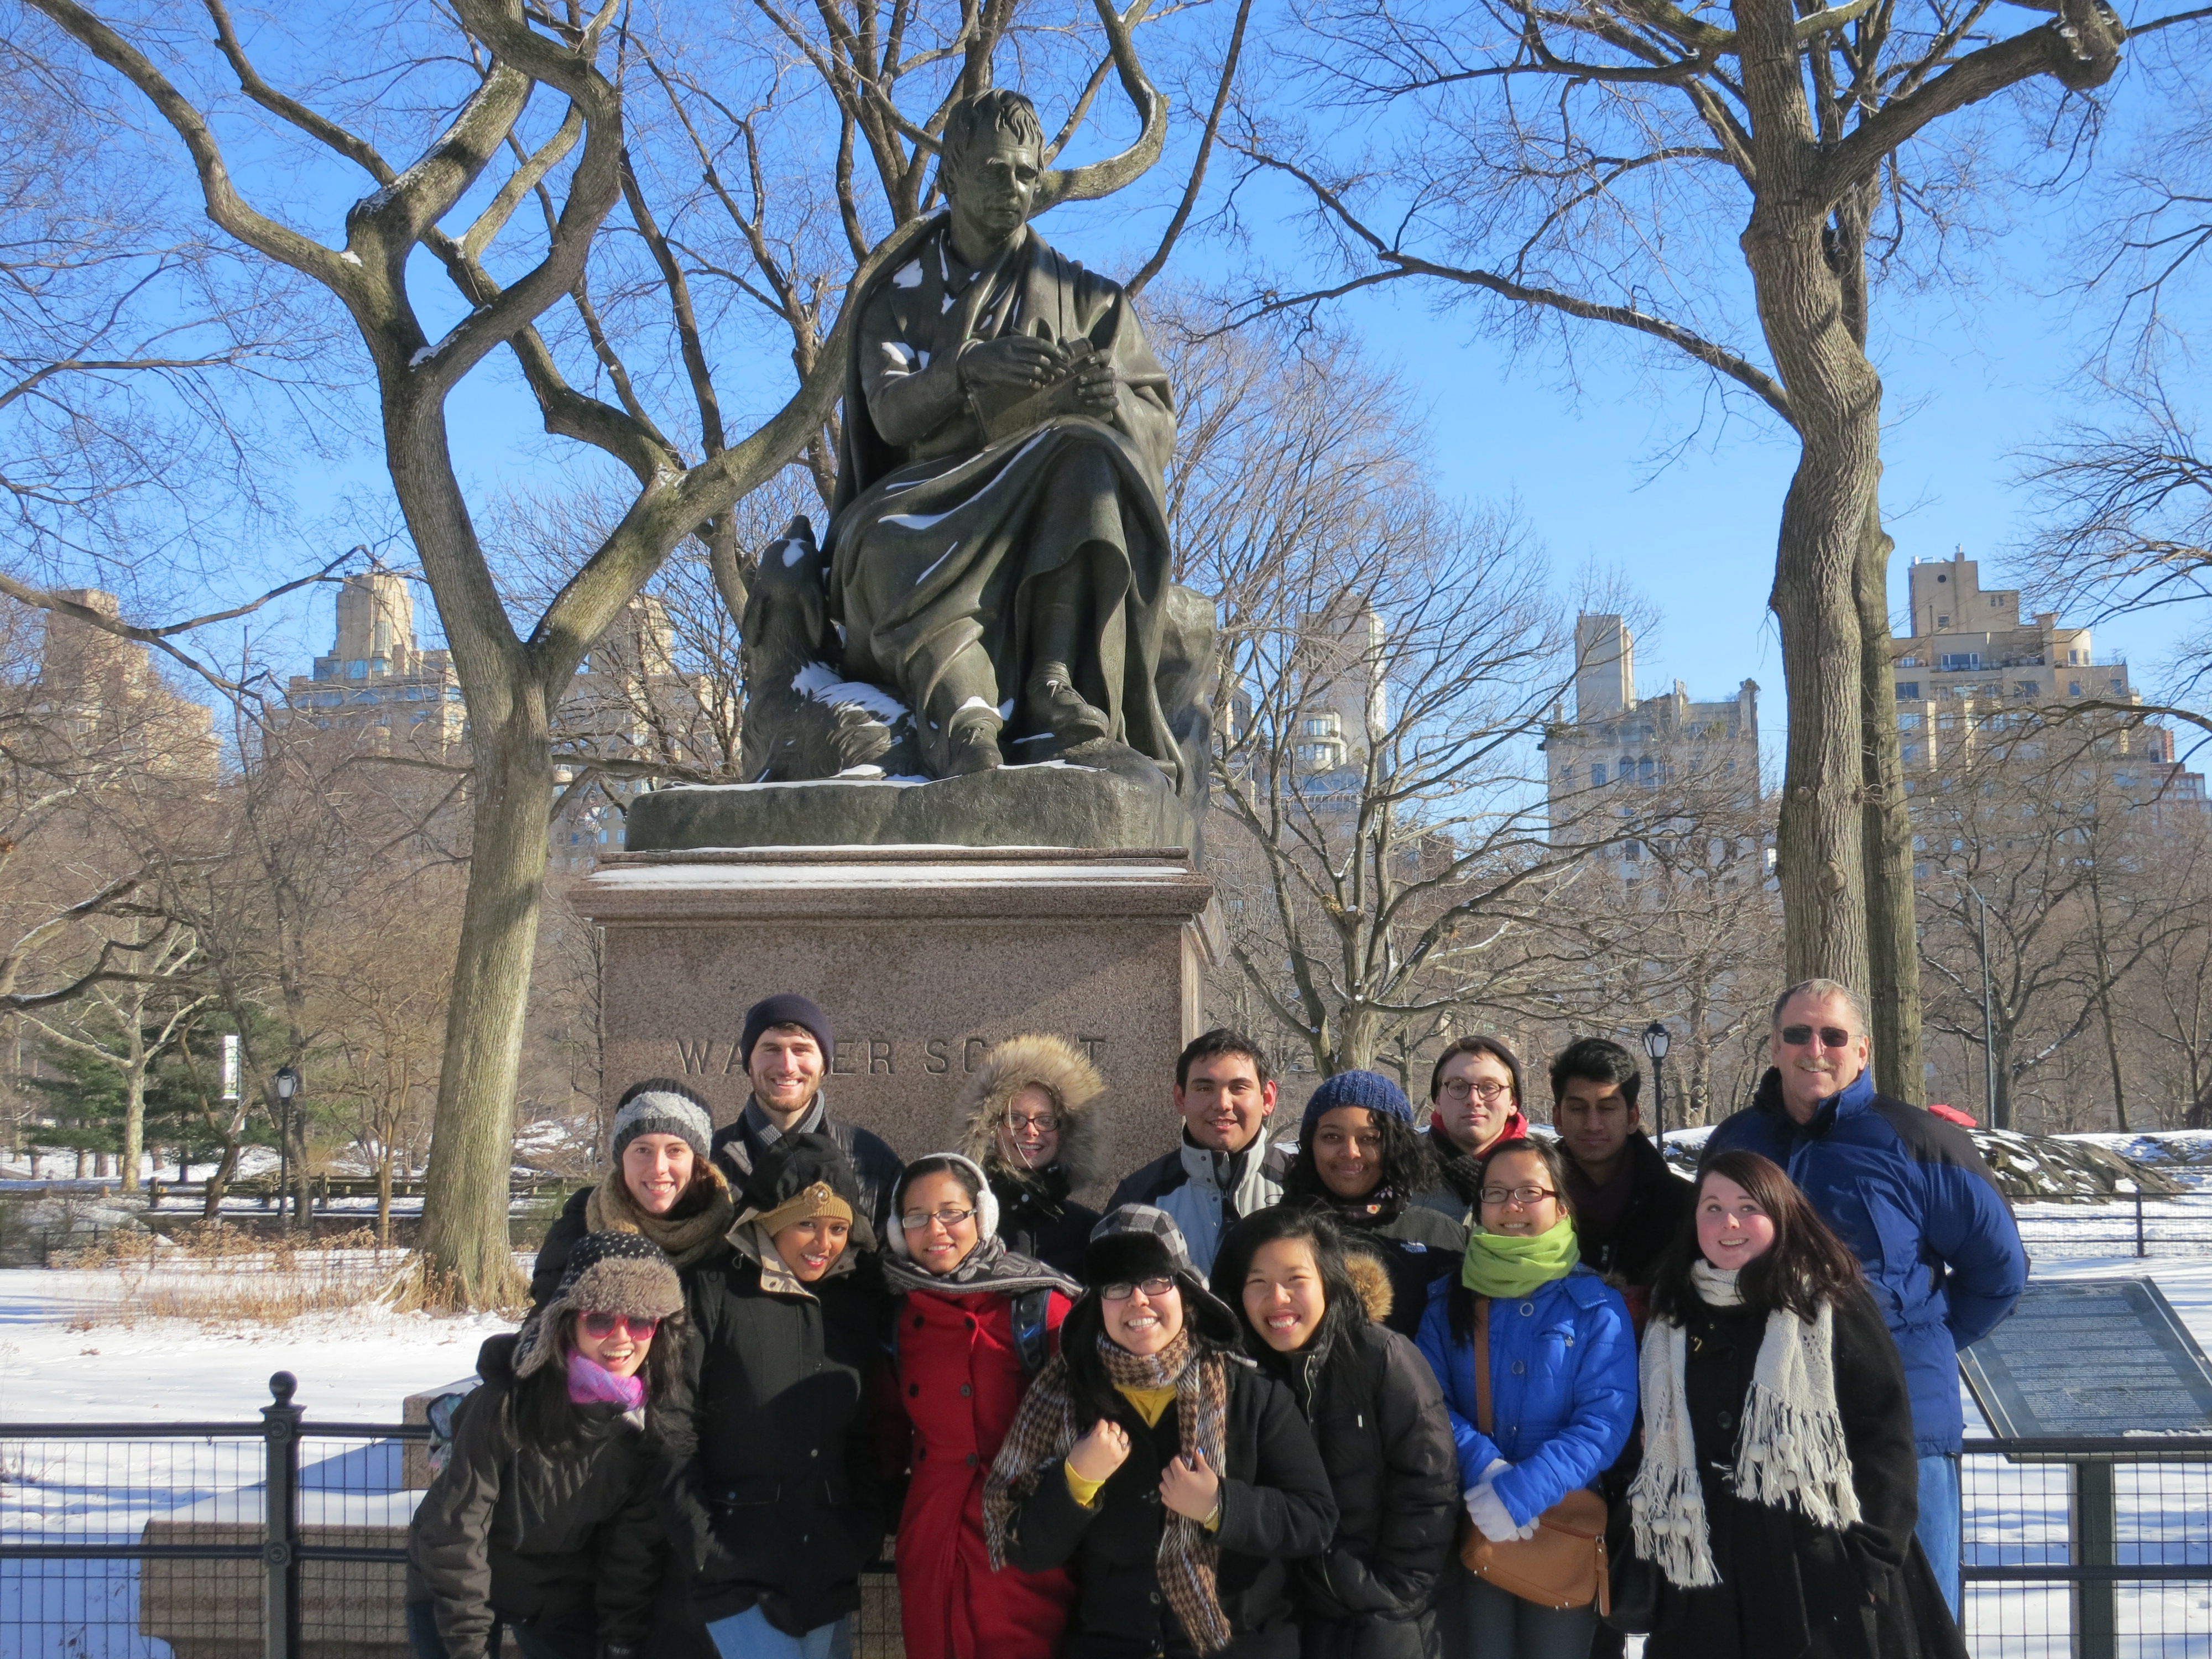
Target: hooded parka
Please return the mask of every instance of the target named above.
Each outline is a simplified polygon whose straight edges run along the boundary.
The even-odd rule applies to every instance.
[[[1394,1291],[1382,1265],[1346,1243],[1346,1263],[1364,1303],[1349,1318],[1327,1318],[1325,1330],[1305,1351],[1261,1355],[1261,1369],[1288,1386],[1311,1427],[1339,1510],[1338,1525],[1328,1550],[1297,1564],[1302,1659],[1422,1659],[1434,1646],[1429,1605],[1455,1536],[1460,1492],[1457,1462],[1447,1408],[1434,1373],[1413,1343],[1387,1326]]]
[[[1073,1044],[1055,1035],[1030,1034],[1009,1037],[994,1046],[969,1081],[962,1100],[968,1111],[962,1152],[983,1170],[1000,1206],[999,1234],[1010,1249],[1079,1279],[1090,1232],[1100,1218],[1099,1212],[1073,1200],[1071,1194],[1103,1179],[1109,1164],[1106,1122],[1097,1107],[1104,1081],[1094,1065]],[[1030,1085],[1043,1088],[1055,1101],[1060,1137],[1054,1158],[1044,1166],[1026,1169],[1006,1156],[998,1135],[1017,1096]]]
[[[858,1608],[860,1572],[877,1557],[889,1520],[868,1400],[872,1376],[886,1363],[882,1336],[887,1310],[856,1176],[830,1137],[799,1133],[782,1138],[754,1171],[726,1249],[693,1269],[681,1382],[665,1415],[665,1436],[678,1465],[672,1492],[678,1547],[691,1579],[694,1607],[708,1624],[757,1607],[775,1629],[799,1637]],[[820,1181],[856,1209],[849,1245],[823,1279],[806,1285],[787,1269],[757,1218]]]
[[[1730,1484],[1739,1429],[1765,1325],[1765,1316],[1750,1308],[1698,1308],[1686,1322],[1685,1395],[1698,1467],[1718,1586],[1692,1590],[1663,1585],[1657,1629],[1646,1639],[1646,1659],[1966,1659],[1966,1649],[1915,1534],[1918,1492],[1913,1424],[1904,1366],[1875,1302],[1856,1290],[1833,1304],[1833,1387],[1862,1518],[1843,1532],[1820,1526],[1801,1513],[1738,1498]]]
[[[659,1503],[662,1465],[640,1421],[614,1404],[578,1407],[578,1437],[573,1446],[551,1454],[522,1442],[514,1419],[515,1335],[504,1334],[484,1343],[477,1363],[483,1384],[465,1396],[455,1416],[450,1460],[426,1492],[409,1526],[405,1601],[432,1603],[440,1636],[455,1659],[484,1653],[495,1622],[522,1623],[550,1632],[592,1636],[607,1646],[640,1648],[647,1632],[667,1552]]]

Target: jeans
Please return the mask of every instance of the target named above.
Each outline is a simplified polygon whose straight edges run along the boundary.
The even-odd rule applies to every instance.
[[[1961,1615],[1961,1492],[1960,1459],[1957,1454],[1923,1456],[1918,1459],[1919,1512],[1915,1533],[1927,1557],[1954,1620]]]
[[[1448,1563],[1437,1592],[1437,1626],[1441,1652],[1450,1659],[1589,1659],[1594,1638],[1600,1627],[1595,1607],[1557,1610],[1538,1607],[1470,1574],[1455,1559]]]
[[[504,1627],[525,1659],[596,1659],[596,1637],[583,1633],[540,1630],[520,1624]],[[435,1622],[434,1602],[409,1602],[405,1608],[406,1630],[416,1659],[452,1659]],[[501,1626],[495,1624],[485,1652],[495,1658],[501,1652]]]
[[[849,1615],[810,1631],[801,1637],[793,1637],[772,1626],[757,1607],[747,1612],[708,1624],[707,1629],[721,1659],[851,1659],[851,1620]]]

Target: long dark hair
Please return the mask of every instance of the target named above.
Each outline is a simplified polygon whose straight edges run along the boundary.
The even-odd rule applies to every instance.
[[[1698,1203],[1702,1204],[1705,1181],[1717,1174],[1740,1186],[1774,1224],[1773,1245],[1740,1270],[1736,1286],[1747,1306],[1762,1316],[1784,1308],[1802,1318],[1812,1319],[1822,1302],[1833,1303],[1863,1281],[1861,1266],[1779,1166],[1759,1154],[1737,1149],[1716,1155],[1698,1173]],[[1656,1267],[1650,1297],[1653,1313],[1678,1323],[1703,1306],[1692,1283],[1692,1271],[1699,1255],[1694,1207]]]
[[[1495,1143],[1480,1158],[1477,1187],[1487,1180],[1487,1170],[1498,1158],[1510,1153],[1528,1153],[1536,1156],[1545,1166],[1559,1210],[1565,1218],[1573,1216],[1573,1206],[1567,1189],[1565,1160],[1555,1143],[1530,1137],[1515,1137]],[[1472,1341],[1475,1293],[1461,1280],[1455,1279],[1447,1294],[1448,1322],[1454,1341]],[[1470,1228],[1470,1243],[1474,1234],[1480,1231],[1480,1204],[1478,1197]]]
[[[1066,1365],[1069,1396],[1079,1434],[1102,1418],[1112,1418],[1129,1427],[1136,1423],[1133,1409],[1117,1390],[1108,1372],[1098,1345],[1107,1340],[1101,1296],[1094,1285],[1075,1301],[1060,1330],[1060,1352]],[[1202,1352],[1228,1353],[1238,1352],[1243,1321],[1237,1316],[1232,1326],[1224,1324],[1213,1313],[1209,1299],[1193,1294],[1205,1287],[1194,1271],[1175,1273],[1183,1312],[1183,1326]]]
[[[1377,1183],[1365,1200],[1346,1200],[1329,1188],[1319,1174],[1312,1147],[1318,1123],[1301,1129],[1297,1154],[1285,1179],[1285,1199],[1315,1198],[1330,1205],[1396,1200],[1402,1204],[1439,1185],[1442,1178],[1425,1139],[1407,1121],[1388,1112],[1369,1109],[1369,1115],[1381,1136],[1381,1174]]]
[[[576,1309],[562,1310],[554,1334],[555,1355],[530,1376],[514,1382],[509,1393],[509,1407],[517,1440],[545,1455],[559,1454],[574,1448],[585,1421],[583,1409],[568,1398],[567,1358],[575,1351]],[[660,1319],[641,1370],[647,1383],[647,1413],[665,1399],[678,1376],[684,1315],[680,1312]]]
[[[1237,1222],[1223,1240],[1211,1273],[1214,1294],[1238,1313],[1245,1351],[1265,1367],[1280,1364],[1282,1358],[1252,1324],[1242,1304],[1242,1290],[1257,1253],[1268,1243],[1288,1241],[1304,1242],[1310,1250],[1323,1291],[1326,1310],[1309,1347],[1312,1352],[1325,1354],[1346,1329],[1355,1328],[1366,1318],[1364,1303],[1346,1263],[1344,1241],[1336,1223],[1324,1212],[1286,1204],[1261,1211]]]

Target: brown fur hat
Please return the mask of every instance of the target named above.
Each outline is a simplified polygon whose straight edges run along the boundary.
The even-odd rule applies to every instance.
[[[680,1280],[672,1262],[656,1245],[635,1233],[603,1230],[586,1235],[573,1249],[553,1298],[526,1318],[519,1334],[513,1359],[514,1375],[524,1378],[557,1357],[557,1334],[562,1316],[568,1311],[614,1313],[642,1318],[665,1319],[681,1311],[684,1302]]]
[[[1026,1086],[1040,1085],[1056,1100],[1061,1121],[1060,1146],[1055,1163],[1066,1176],[1070,1190],[1080,1189],[1105,1176],[1110,1156],[1103,1119],[1093,1104],[1105,1088],[1103,1076],[1076,1044],[1057,1035],[1033,1033],[1008,1037],[994,1047],[969,1082],[962,1103],[968,1112],[962,1152],[991,1175],[1019,1179],[1024,1172],[1003,1158],[996,1134],[1016,1096]]]

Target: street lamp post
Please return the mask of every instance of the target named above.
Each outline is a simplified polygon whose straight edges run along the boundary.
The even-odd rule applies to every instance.
[[[291,1103],[301,1081],[300,1072],[287,1064],[276,1071],[273,1082],[279,1105],[277,1125],[280,1142],[280,1214],[285,1214],[284,1205],[290,1201],[289,1166]],[[297,1218],[296,1214],[285,1221],[286,1227],[290,1227]]]
[[[1655,1019],[1644,1030],[1642,1041],[1653,1065],[1656,1127],[1657,1148],[1663,1161],[1666,1128],[1663,1079],[1663,1061],[1670,1045],[1670,1034],[1664,1024]]]

